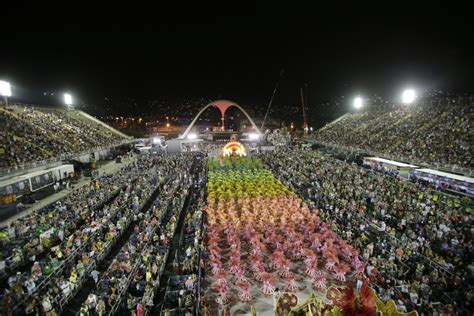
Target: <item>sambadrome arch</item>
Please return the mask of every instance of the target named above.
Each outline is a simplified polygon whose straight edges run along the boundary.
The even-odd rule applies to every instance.
[[[211,107],[215,107],[219,109],[221,113],[221,119],[222,127],[224,130],[225,124],[224,126],[225,120],[224,115],[229,108],[233,106],[238,108],[247,118],[254,128],[258,134],[261,134],[260,131],[252,119],[248,114],[241,106],[234,102],[227,100],[218,100],[210,103],[203,107],[199,112],[185,131],[179,138],[181,139],[185,139],[192,129],[197,121],[204,111]]]

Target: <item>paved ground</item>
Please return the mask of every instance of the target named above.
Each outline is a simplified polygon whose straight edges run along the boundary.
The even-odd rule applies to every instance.
[[[0,227],[5,227],[15,220],[22,217],[27,215],[33,211],[41,208],[45,206],[62,198],[72,192],[73,188],[62,190],[54,194],[48,196],[34,203],[29,205],[29,207],[17,213],[14,213],[9,217],[0,221]],[[101,176],[104,172],[107,173],[112,173],[134,161],[135,158],[129,159],[122,159],[122,163],[116,163],[115,160],[106,161],[97,167]],[[89,177],[82,177],[78,182],[73,185],[74,189],[83,186],[89,182],[91,178]]]

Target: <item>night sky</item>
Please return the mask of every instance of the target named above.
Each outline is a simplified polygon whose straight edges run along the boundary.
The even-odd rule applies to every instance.
[[[333,101],[343,96],[350,98],[358,94],[369,95],[377,94],[391,99],[408,85],[419,90],[433,89],[461,93],[472,93],[474,85],[473,23],[468,11],[459,9],[452,13],[442,9],[434,14],[417,11],[412,14],[399,14],[385,15],[384,11],[325,16],[324,12],[318,15],[299,18],[269,17],[265,15],[230,17],[203,18],[201,23],[177,24],[170,23],[137,26],[141,32],[125,32],[121,25],[110,25],[107,32],[80,32],[85,29],[80,25],[58,26],[58,32],[9,32],[2,35],[3,40],[0,52],[0,79],[10,80],[16,100],[38,103],[46,103],[41,93],[70,91],[78,102],[103,106],[106,96],[113,105],[115,113],[121,114],[121,100],[133,97],[140,105],[159,97],[226,98],[244,105],[260,104],[264,106],[268,103],[282,66],[285,71],[273,106],[300,104],[299,88],[307,83],[309,99],[308,105],[313,115],[326,116],[320,103]]]

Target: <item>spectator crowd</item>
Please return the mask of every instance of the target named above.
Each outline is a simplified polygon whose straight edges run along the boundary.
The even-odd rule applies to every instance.
[[[311,136],[314,140],[324,143],[380,153],[393,156],[403,161],[416,163],[437,164],[444,166],[473,168],[473,154],[472,145],[474,141],[472,131],[472,121],[474,114],[472,106],[465,106],[454,103],[449,104],[436,106],[425,104],[413,104],[403,108],[389,109],[372,109],[354,114],[348,114],[337,121],[316,132]]]
[[[101,125],[85,118],[75,111],[68,111],[53,109],[11,106],[13,107],[0,109],[0,167],[13,167],[23,164],[40,161],[65,155],[76,154],[93,148],[114,145],[124,139],[120,135]]]
[[[87,213],[96,210],[106,202],[117,195],[121,188],[125,188],[125,183],[131,179],[131,174],[126,171],[130,168],[124,168],[114,175],[104,175],[96,179],[92,180],[89,184],[76,189],[62,199],[50,204],[15,221],[10,224],[7,231],[8,235],[2,241],[2,250],[0,253],[1,258],[4,262],[4,268],[2,273],[14,270],[19,265],[28,261],[35,261],[36,256],[40,256],[45,250],[51,248],[66,238],[82,224]]]

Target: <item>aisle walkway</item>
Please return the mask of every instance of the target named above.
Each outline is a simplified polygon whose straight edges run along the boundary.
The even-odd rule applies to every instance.
[[[179,215],[175,232],[169,246],[169,254],[166,261],[164,271],[160,279],[158,289],[154,299],[154,307],[151,314],[154,315],[160,315],[166,302],[166,293],[170,276],[175,275],[176,272],[174,264],[182,239],[185,216],[192,202],[191,198],[197,189],[195,185],[198,174],[196,159],[191,169],[191,174],[194,179],[193,183],[186,197],[183,207],[180,212]]]
[[[49,196],[34,203],[29,205],[29,207],[19,212],[13,213],[7,218],[0,221],[0,227],[7,227],[12,222],[31,213],[32,212],[39,209],[64,197],[73,191],[73,189],[79,188],[87,184],[92,179],[89,177],[82,177],[78,182],[74,184],[74,188],[66,189],[60,191]],[[135,161],[136,157],[135,155],[133,159],[124,159],[122,163],[116,163],[115,160],[107,161],[103,164],[97,168],[101,176],[104,172],[110,174],[115,172],[121,168]]]

